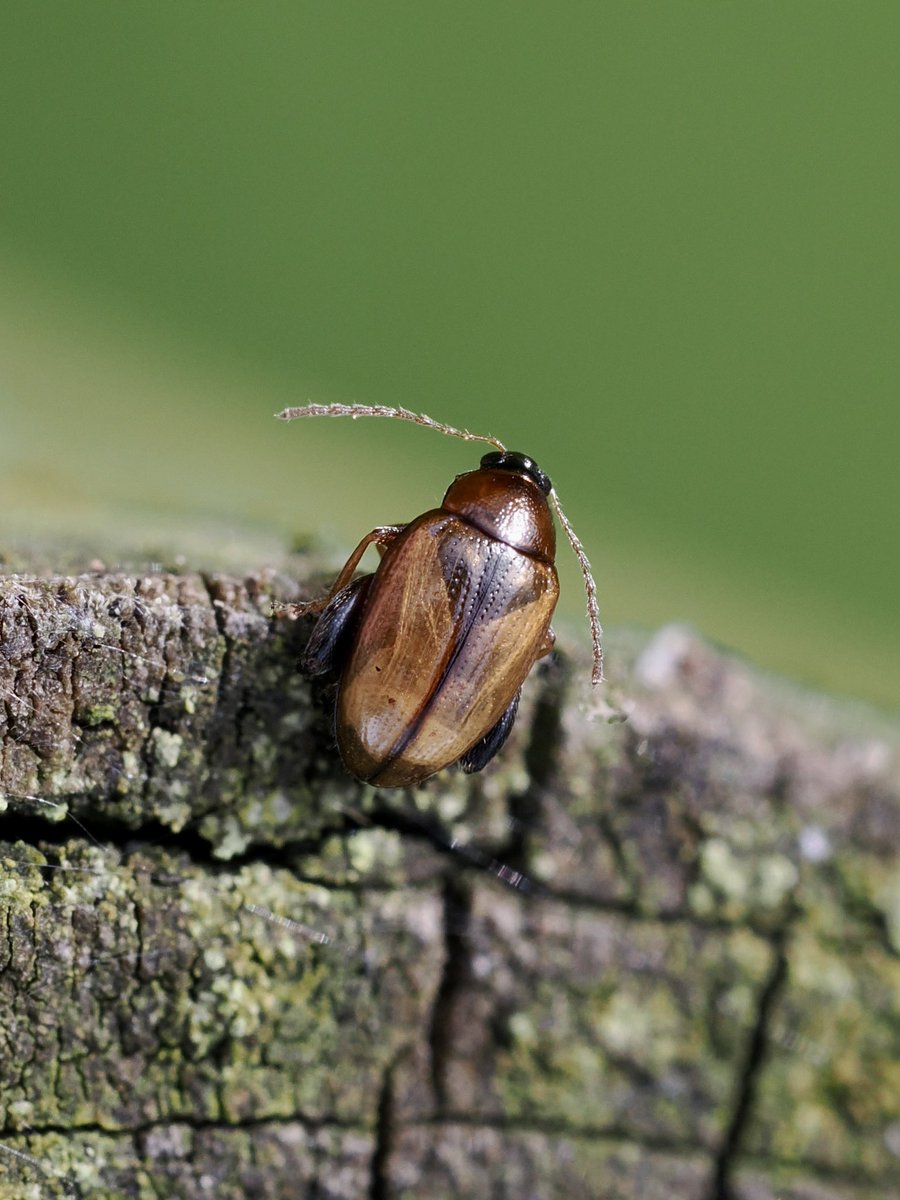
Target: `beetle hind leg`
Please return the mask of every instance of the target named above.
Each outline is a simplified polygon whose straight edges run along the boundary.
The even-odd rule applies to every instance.
[[[514,723],[519,703],[521,692],[521,687],[516,693],[508,707],[496,724],[459,759],[459,765],[465,773],[470,774],[480,771],[489,763],[502,747],[510,733]]]

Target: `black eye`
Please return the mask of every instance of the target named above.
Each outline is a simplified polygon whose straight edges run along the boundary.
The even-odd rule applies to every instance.
[[[550,479],[539,467],[535,460],[524,454],[512,451],[486,453],[481,459],[481,466],[487,468],[499,468],[525,474],[541,489],[544,494],[549,494],[552,489],[552,485]]]

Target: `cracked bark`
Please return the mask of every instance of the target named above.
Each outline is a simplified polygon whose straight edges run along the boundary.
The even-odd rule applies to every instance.
[[[296,599],[296,584],[274,571],[230,576],[159,572],[11,575],[0,580],[0,1134],[0,1195],[16,1197],[451,1197],[673,1197],[688,1200],[860,1200],[899,1196],[900,1142],[900,756],[896,729],[873,714],[768,679],[679,631],[610,640],[611,682],[602,701],[590,693],[586,663],[558,656],[533,674],[509,745],[482,776],[447,773],[413,793],[379,793],[347,779],[333,753],[326,697],[295,670],[308,625],[272,620],[272,601]]]

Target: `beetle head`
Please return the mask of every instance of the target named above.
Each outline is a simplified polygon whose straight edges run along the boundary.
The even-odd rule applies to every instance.
[[[482,468],[504,469],[524,474],[532,480],[541,490],[545,495],[549,495],[552,489],[552,485],[549,478],[532,458],[519,452],[505,450],[501,452],[493,452],[483,455],[480,464]]]

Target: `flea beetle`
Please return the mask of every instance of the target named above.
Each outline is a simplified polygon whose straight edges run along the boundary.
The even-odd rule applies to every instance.
[[[530,456],[508,450],[497,439],[462,431],[400,407],[328,404],[289,408],[277,415],[284,420],[316,416],[382,416],[414,422],[449,435],[494,446],[477,469],[455,477],[439,506],[403,525],[376,527],[360,541],[325,598],[286,607],[287,616],[319,615],[301,663],[309,675],[336,674],[336,739],[344,765],[357,779],[384,788],[414,785],[453,763],[469,773],[481,770],[501,748],[513,725],[523,682],[536,661],[551,650],[555,639],[550,624],[558,596],[552,504],[583,570],[592,638],[594,685],[602,680],[601,634],[595,586],[586,553],[564,514],[549,479]],[[352,578],[365,549],[374,543],[382,557],[375,573]]]

